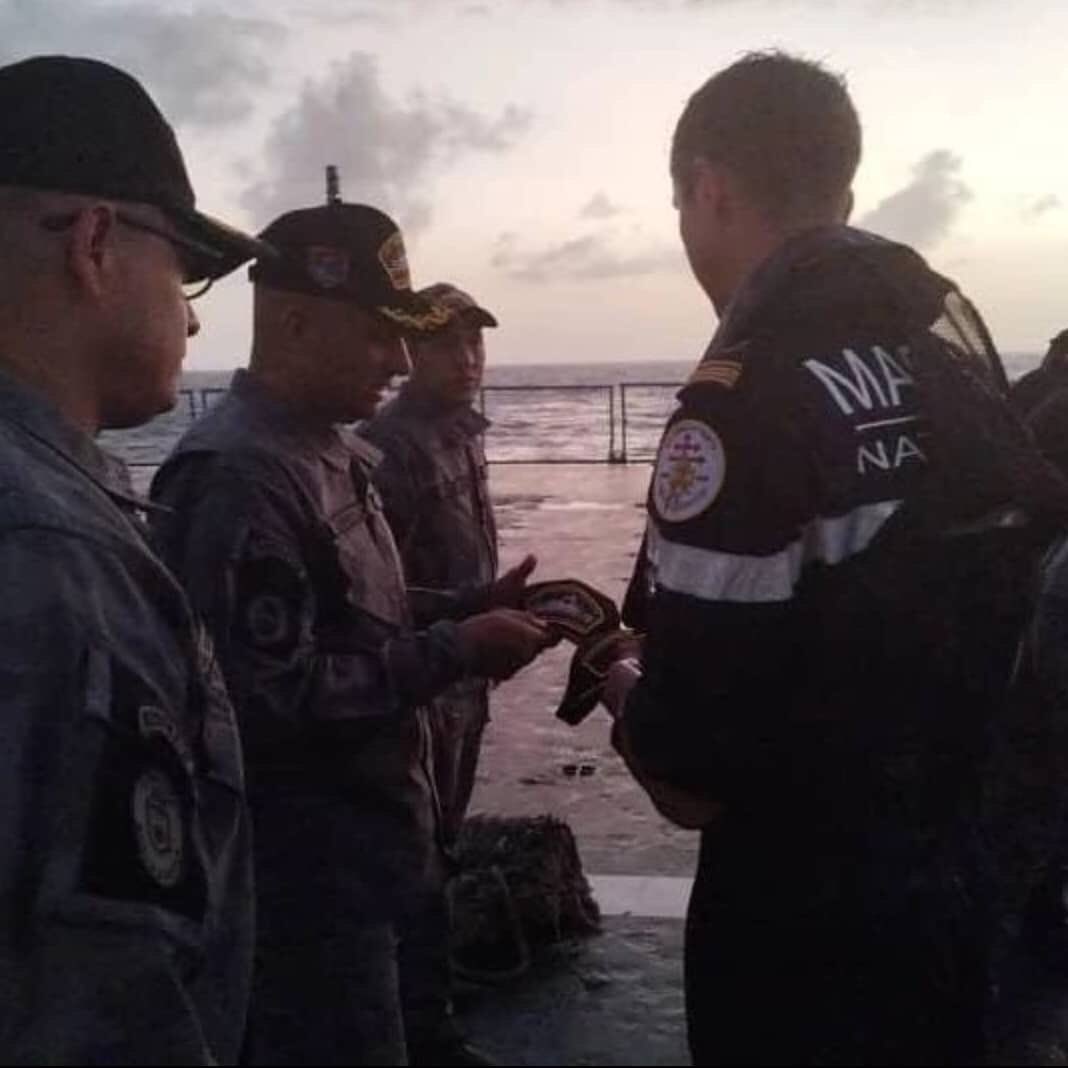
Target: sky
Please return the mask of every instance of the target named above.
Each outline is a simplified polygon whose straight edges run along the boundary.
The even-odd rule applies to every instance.
[[[339,165],[344,199],[371,203],[395,215],[404,230],[416,286],[449,280],[472,292],[502,323],[489,342],[490,359],[502,363],[697,359],[715,325],[714,313],[690,275],[679,243],[667,164],[671,132],[685,100],[705,79],[746,51],[778,48],[817,59],[845,76],[864,126],[864,154],[856,184],[856,223],[918,247],[936,269],[955,277],[983,312],[1005,352],[1038,352],[1068,321],[1068,138],[1066,125],[1068,5],[1059,0],[640,0],[244,0],[243,4],[165,0],[0,0],[0,62],[45,52],[87,55],[112,61],[138,75],[174,124],[203,210],[255,231],[285,210],[322,201],[325,165]],[[189,370],[235,367],[248,358],[251,287],[240,270],[198,302],[203,332],[191,342]]]

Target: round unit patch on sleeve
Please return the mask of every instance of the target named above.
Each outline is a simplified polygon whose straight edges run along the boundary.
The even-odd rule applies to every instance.
[[[669,522],[682,522],[700,515],[715,501],[723,485],[726,469],[725,453],[719,437],[710,426],[698,420],[684,419],[674,424],[668,431],[659,448],[653,479],[652,498],[657,518]]]
[[[180,798],[170,779],[161,771],[149,770],[138,779],[134,786],[131,806],[139,855],[144,869],[157,885],[167,889],[175,887],[182,878],[184,867],[184,843],[185,833]]]
[[[291,615],[289,606],[281,596],[269,593],[263,593],[251,599],[246,608],[246,622],[249,634],[257,646],[277,646],[284,643],[291,630]]]
[[[239,641],[257,651],[267,655],[282,658],[290,656],[299,645],[301,629],[301,612],[304,593],[304,581],[294,566],[278,556],[251,556],[240,562],[236,579],[235,630]]]

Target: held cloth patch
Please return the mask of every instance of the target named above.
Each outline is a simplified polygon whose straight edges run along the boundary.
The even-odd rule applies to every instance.
[[[568,579],[529,584],[524,591],[523,608],[546,622],[553,629],[576,644],[603,630],[616,629],[620,623],[618,610],[610,598],[587,584],[575,579]]]
[[[525,589],[523,607],[546,622],[552,629],[576,645],[565,690],[556,713],[557,717],[570,725],[578,725],[597,705],[608,669],[622,643],[634,643],[634,634],[622,629],[619,612],[614,602],[594,587],[575,579],[533,583]]]

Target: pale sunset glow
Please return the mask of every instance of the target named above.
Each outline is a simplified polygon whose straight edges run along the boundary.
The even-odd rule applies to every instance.
[[[0,4],[0,37],[5,61],[44,51],[84,54],[116,62],[137,74],[176,124],[203,210],[258,230],[283,210],[320,201],[325,164],[339,164],[345,199],[370,202],[394,214],[405,228],[416,285],[451,279],[478,296],[502,321],[491,353],[496,363],[696,359],[715,320],[689,274],[677,239],[666,152],[675,121],[690,91],[744,51],[776,47],[816,58],[846,75],[864,126],[864,155],[856,188],[855,222],[916,245],[936,268],[956,278],[980,307],[1003,351],[1039,353],[1051,335],[1068,325],[1068,138],[1064,121],[1068,6],[1060,0],[805,0],[314,0],[236,5],[207,0],[191,5],[133,0],[117,3],[9,2]],[[191,344],[188,369],[229,368],[245,360],[249,337],[249,287],[241,271],[202,301],[203,333]]]

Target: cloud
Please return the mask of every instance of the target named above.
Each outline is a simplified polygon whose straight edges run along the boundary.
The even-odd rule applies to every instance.
[[[619,206],[613,203],[604,192],[598,191],[583,207],[578,214],[582,218],[598,220],[611,218],[620,214],[622,210]]]
[[[114,63],[141,78],[170,121],[217,125],[241,119],[251,110],[253,94],[271,80],[272,62],[286,32],[271,19],[233,15],[221,10],[201,7],[190,11],[171,11],[134,3],[94,3],[83,0],[0,0],[0,63],[42,53],[62,53],[91,56]]]
[[[289,7],[288,18],[330,27],[346,27],[357,24],[374,27],[384,28],[396,25],[397,21],[386,6],[379,7],[373,0],[360,6],[349,3],[334,3],[320,2]]]
[[[672,246],[651,246],[639,252],[621,252],[615,247],[610,234],[604,233],[586,235],[535,250],[523,248],[515,234],[503,233],[497,240],[491,264],[515,280],[531,283],[543,283],[555,281],[592,281],[644,276],[657,273],[678,271],[684,264],[681,252]]]
[[[379,20],[384,13],[392,24],[400,24],[406,18],[439,11],[475,17],[483,17],[498,13],[507,14],[515,7],[515,0],[355,0],[305,0],[304,4],[292,6],[291,11],[297,17],[319,18],[324,11],[330,22]],[[644,9],[654,12],[674,9],[683,10],[703,7],[728,5],[747,0],[614,0],[616,4],[640,10]],[[571,8],[591,5],[590,0],[541,0],[542,6],[553,8]]]
[[[1021,213],[1025,220],[1035,220],[1063,206],[1061,198],[1055,194],[1046,194],[1046,195],[1035,198],[1025,205]]]
[[[314,204],[323,200],[323,167],[329,163],[338,164],[344,199],[369,202],[396,215],[408,231],[428,226],[432,213],[424,192],[433,175],[471,152],[496,153],[508,151],[530,126],[531,114],[509,105],[497,117],[487,117],[453,101],[420,93],[402,105],[391,100],[381,87],[374,58],[358,52],[332,68],[324,80],[306,83],[295,106],[276,120],[253,180],[242,197],[243,205],[263,221],[298,205]],[[251,165],[247,161],[242,170],[247,174]]]
[[[290,7],[290,17],[323,25],[340,27],[352,24],[362,24],[383,29],[400,29],[412,19],[440,12],[465,18],[488,18],[498,11],[506,12],[508,6],[494,0],[358,0],[305,0]]]
[[[932,151],[915,165],[912,179],[906,186],[882,200],[878,205],[859,220],[859,226],[921,248],[933,246],[946,237],[963,206],[972,199],[972,191],[958,176],[963,161],[947,149]]]
[[[666,10],[691,10],[700,8],[723,7],[747,2],[747,0],[614,0],[619,5],[641,11],[658,12]],[[579,6],[585,4],[589,0],[547,0],[551,5],[559,7],[570,6]],[[752,6],[753,0],[748,1]]]

